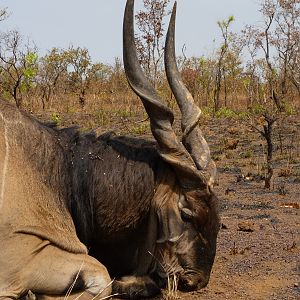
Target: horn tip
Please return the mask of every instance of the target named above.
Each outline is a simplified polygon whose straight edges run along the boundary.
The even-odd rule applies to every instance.
[[[172,13],[175,14],[176,12],[177,6],[177,2],[176,0],[173,6],[173,10]]]

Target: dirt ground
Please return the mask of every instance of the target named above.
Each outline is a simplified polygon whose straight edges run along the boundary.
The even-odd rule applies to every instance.
[[[264,189],[264,183],[262,179],[264,158],[262,148],[264,143],[258,133],[239,121],[217,120],[217,124],[208,124],[206,128],[206,135],[209,139],[214,157],[218,159],[219,181],[216,191],[220,199],[220,212],[222,227],[219,234],[216,258],[209,285],[203,290],[186,294],[178,293],[179,299],[233,300],[237,299],[258,300],[285,300],[300,299],[300,219],[299,215],[300,193],[300,124],[296,117],[285,121],[283,127],[279,126],[274,129],[274,177],[271,190]],[[238,141],[237,147],[231,150],[226,148],[230,146],[230,141]],[[283,136],[280,140],[280,132]]]
[[[235,300],[239,299],[256,300],[285,300],[300,299],[300,220],[299,216],[300,194],[300,125],[299,116],[287,117],[283,122],[278,121],[274,129],[274,173],[271,190],[264,189],[265,143],[258,132],[250,127],[248,121],[244,121],[228,119],[206,120],[203,127],[219,172],[218,184],[215,189],[220,199],[220,213],[222,225],[218,238],[217,253],[209,284],[205,289],[190,293],[177,293],[178,299]],[[147,133],[148,127],[129,118],[120,116],[108,122],[105,126],[101,126],[101,132],[111,128],[121,134]],[[79,122],[64,117],[67,126]],[[83,127],[89,116],[81,120]],[[164,295],[155,299],[175,299],[168,298]],[[143,128],[138,132],[134,128]],[[138,119],[142,120],[141,115]]]
[[[198,292],[180,295],[180,299],[238,299],[269,300],[300,299],[299,278],[300,264],[299,248],[300,242],[299,209],[281,207],[283,203],[299,202],[300,185],[296,183],[291,183],[286,186],[290,193],[284,197],[275,192],[264,191],[261,187],[261,183],[251,182],[244,182],[236,183],[234,174],[222,173],[220,177],[220,182],[228,184],[234,191],[226,195],[221,187],[216,188],[221,198],[221,218],[223,226],[219,234],[217,254],[209,285],[204,289]],[[253,232],[239,231],[239,225],[243,226]]]

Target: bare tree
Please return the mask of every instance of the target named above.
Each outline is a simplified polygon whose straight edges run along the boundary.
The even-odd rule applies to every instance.
[[[265,17],[265,26],[264,33],[260,35],[260,37],[257,42],[263,51],[265,56],[266,63],[268,68],[267,76],[269,87],[270,97],[274,102],[276,106],[279,111],[283,111],[283,107],[281,101],[281,99],[278,94],[276,90],[276,77],[277,73],[275,68],[271,60],[270,54],[270,50],[272,42],[272,38],[271,27],[275,20],[276,14],[278,7],[278,1],[268,0],[263,1],[261,11]]]
[[[214,98],[214,112],[217,112],[220,108],[220,95],[222,79],[224,75],[224,62],[225,56],[228,50],[229,46],[230,33],[229,30],[230,24],[234,21],[234,17],[230,16],[227,20],[219,21],[218,20],[218,25],[221,30],[222,35],[223,39],[223,43],[220,48],[219,52],[215,79]]]
[[[273,153],[274,149],[273,142],[273,127],[278,118],[277,117],[266,112],[261,115],[259,125],[263,128],[261,129],[256,126],[252,125],[253,128],[260,133],[260,134],[265,140],[267,145],[266,158],[266,169],[265,184],[265,188],[266,188],[270,189],[271,185],[271,180],[273,176]]]
[[[161,61],[163,56],[164,46],[162,39],[165,30],[163,19],[170,14],[168,7],[170,0],[143,0],[144,10],[139,11],[136,15],[137,21],[137,25],[140,32],[136,37],[137,49],[139,57],[140,62],[144,69],[146,73],[149,77],[154,85],[157,86],[159,72]]]
[[[269,97],[275,105],[278,111],[284,111],[285,107],[284,102],[291,86],[291,83],[300,91],[297,78],[299,73],[299,67],[298,63],[299,59],[300,20],[300,0],[262,0],[260,11],[264,18],[264,27],[263,29],[250,26],[243,32],[249,35],[249,41],[248,45],[252,44],[256,56],[259,49],[262,50],[265,63],[260,65],[264,67],[263,72],[268,85],[268,91]]]
[[[244,77],[245,79],[243,84],[248,96],[247,107],[250,108],[255,104],[260,103],[261,98],[259,93],[261,85],[261,78],[259,70],[258,57],[258,46],[255,37],[259,35],[259,30],[251,25],[246,25],[244,29],[241,31],[240,40],[243,45],[243,49],[247,51],[249,55],[249,59],[246,61]]]
[[[288,81],[291,80],[291,81],[299,91],[299,86],[298,82],[299,76],[299,64],[296,62],[299,61],[300,55],[300,47],[299,43],[300,37],[300,0],[279,0],[278,3],[278,8],[277,13],[275,18],[276,24],[274,35],[274,46],[276,47],[281,64],[281,76],[280,85],[281,93],[284,97],[288,93],[289,83]]]
[[[1,8],[0,6],[0,22],[8,18],[9,17],[9,13],[7,8]]]

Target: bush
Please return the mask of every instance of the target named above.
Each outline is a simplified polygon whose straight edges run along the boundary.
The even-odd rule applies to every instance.
[[[213,117],[213,109],[211,107],[207,106],[201,108],[202,113],[202,117],[203,116],[207,118],[211,117],[212,115]]]
[[[296,112],[295,108],[289,103],[284,101],[282,104],[283,104],[284,111],[289,115],[294,115]]]
[[[57,125],[55,126],[60,126],[62,121],[61,117],[58,113],[54,112],[53,112],[51,116],[51,120]]]
[[[235,112],[232,110],[228,108],[225,107],[220,109],[216,112],[216,117],[219,118],[235,118],[237,116],[236,112]]]
[[[266,112],[266,108],[262,105],[260,104],[256,104],[251,107],[250,108],[250,112],[254,115],[260,115]]]

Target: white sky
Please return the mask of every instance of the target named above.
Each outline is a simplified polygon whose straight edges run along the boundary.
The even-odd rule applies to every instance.
[[[122,57],[122,18],[126,0],[6,0],[0,0],[0,8],[7,7],[11,15],[8,19],[0,23],[0,30],[18,29],[22,35],[34,41],[42,55],[53,47],[67,48],[71,44],[88,48],[93,60],[105,63],[112,63],[115,57]],[[220,43],[220,31],[217,25],[217,21],[227,19],[231,14],[236,18],[232,27],[232,31],[239,31],[247,24],[253,24],[258,25],[261,17],[258,11],[260,0],[178,0],[176,37],[177,51],[179,55],[182,47],[185,43],[187,48],[186,55],[193,56],[207,55]],[[136,9],[141,7],[142,0],[136,0]],[[170,1],[173,6],[174,1]]]

